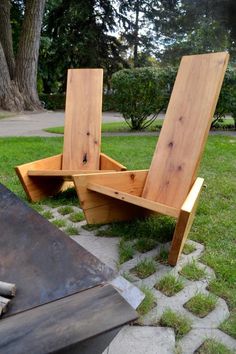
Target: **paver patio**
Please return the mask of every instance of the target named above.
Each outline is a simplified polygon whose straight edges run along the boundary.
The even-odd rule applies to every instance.
[[[149,354],[156,353],[175,353],[192,354],[203,344],[206,339],[211,338],[223,344],[232,351],[232,353],[236,352],[236,340],[231,337],[219,329],[220,324],[229,317],[229,310],[225,301],[221,298],[217,298],[216,308],[203,318],[196,316],[185,308],[184,305],[199,292],[209,294],[207,288],[210,281],[215,275],[213,270],[199,261],[199,259],[204,250],[204,246],[189,239],[188,244],[194,245],[195,250],[187,255],[182,255],[176,267],[171,267],[163,263],[157,262],[157,269],[155,273],[145,279],[141,279],[130,272],[141,260],[148,258],[156,258],[164,247],[168,248],[169,244],[161,245],[150,251],[145,253],[136,252],[133,258],[119,266],[118,271],[120,275],[131,276],[133,284],[139,287],[144,285],[151,289],[155,297],[156,303],[155,307],[147,314],[139,319],[138,326],[128,326],[123,329],[106,350],[103,354],[113,354],[124,353],[122,345],[126,347],[126,352],[141,354],[145,353]],[[76,223],[70,221],[67,215],[62,216],[58,211],[59,208],[53,208],[45,205],[42,210],[52,212],[51,221],[58,219],[63,219],[67,226],[77,227],[78,232],[72,238],[112,268],[117,270],[118,258],[119,260],[118,250],[119,238],[98,237],[95,230],[87,231],[83,227],[86,223],[84,220]],[[162,277],[168,273],[178,275],[182,268],[192,260],[195,260],[197,265],[205,271],[205,277],[199,280],[195,281],[184,279],[184,288],[173,296],[167,296],[153,287]],[[174,332],[171,328],[160,327],[159,321],[163,313],[166,309],[170,309],[177,313],[179,312],[187,317],[191,322],[191,330],[185,335],[178,340],[174,337]],[[73,212],[81,211],[77,206],[73,206]],[[60,229],[65,230],[65,225]]]

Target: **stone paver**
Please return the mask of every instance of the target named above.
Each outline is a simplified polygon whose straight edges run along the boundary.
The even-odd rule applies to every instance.
[[[223,344],[236,353],[236,340],[232,338],[219,329],[220,324],[229,317],[229,312],[227,304],[222,298],[218,298],[215,309],[203,318],[198,317],[191,313],[184,307],[185,303],[195,296],[199,292],[207,294],[209,293],[207,289],[210,280],[215,277],[214,271],[207,266],[201,263],[199,259],[204,250],[204,246],[193,241],[186,241],[194,245],[195,249],[190,255],[182,255],[176,267],[170,267],[169,265],[157,262],[157,269],[155,273],[145,279],[140,279],[130,272],[141,260],[148,258],[156,258],[159,254],[161,249],[165,248],[169,249],[169,243],[161,245],[150,251],[143,254],[136,252],[132,259],[119,266],[119,257],[118,250],[119,238],[115,237],[100,237],[96,236],[96,231],[82,229],[86,222],[73,223],[68,220],[68,216],[63,216],[58,213],[58,208],[50,208],[45,205],[44,210],[50,210],[55,218],[66,219],[67,225],[76,226],[78,230],[78,234],[71,237],[80,244],[112,268],[117,270],[118,274],[127,276],[132,279],[132,283],[138,287],[145,285],[151,289],[156,299],[156,306],[146,315],[139,319],[139,326],[127,326],[120,332],[103,354],[122,354],[128,353],[143,354],[174,353],[175,344],[178,348],[178,353],[187,354],[193,354],[196,349],[200,347],[207,338],[211,338]],[[170,273],[174,275],[178,275],[182,268],[194,259],[199,267],[204,269],[205,273],[204,278],[197,281],[192,281],[184,278],[184,289],[170,297],[169,297],[153,287],[165,274]],[[191,320],[191,331],[175,343],[174,333],[172,329],[163,328],[158,325],[160,319],[163,313],[168,308],[184,315]],[[79,207],[73,207],[75,211],[79,211]]]
[[[175,354],[175,338],[174,331],[169,328],[153,327],[149,327],[125,326],[119,333],[111,343],[109,347],[102,354]]]

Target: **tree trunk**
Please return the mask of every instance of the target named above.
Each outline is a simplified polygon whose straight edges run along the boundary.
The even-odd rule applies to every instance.
[[[135,7],[135,16],[134,39],[134,67],[138,67],[139,66],[138,53],[139,37],[138,39],[139,33],[139,15],[140,9],[139,4],[139,0],[136,0]]]
[[[25,109],[32,110],[38,110],[43,108],[39,100],[37,89],[37,73],[40,38],[41,28],[44,9],[45,4],[45,0],[26,0],[25,14],[19,43],[19,47],[16,60],[16,66],[15,79],[18,85],[19,89],[22,94],[24,98],[25,104]]]
[[[14,76],[15,67],[15,63],[13,50],[12,37],[12,32],[10,20],[10,6],[11,8],[10,0],[1,0],[0,7],[0,39],[7,63],[9,71],[10,77],[12,80]]]
[[[0,43],[0,78],[1,76],[0,85],[0,107],[6,110],[15,111],[21,111],[24,107],[24,101],[22,96],[19,91],[17,86],[13,80],[11,80],[9,71],[7,63],[1,42]]]
[[[45,0],[25,0],[25,11],[16,61],[14,59],[12,40],[12,33],[10,21],[10,0],[1,0],[0,9],[0,79],[0,107],[4,109],[12,111],[33,110],[41,110],[42,106],[39,100],[37,90],[37,72],[39,49],[41,28],[44,9],[45,4]]]

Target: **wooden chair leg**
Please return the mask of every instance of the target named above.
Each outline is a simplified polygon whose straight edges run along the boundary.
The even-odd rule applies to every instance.
[[[173,266],[175,266],[180,256],[192,225],[196,211],[199,198],[201,190],[203,185],[204,179],[200,178],[197,178],[184,203],[180,211],[175,230],[168,259],[168,263]]]

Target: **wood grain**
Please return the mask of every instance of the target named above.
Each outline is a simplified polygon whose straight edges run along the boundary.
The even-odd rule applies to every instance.
[[[102,96],[103,80],[103,69],[68,69],[66,101],[65,118],[64,141],[63,158],[62,169],[73,170],[90,169],[99,169],[99,162],[101,139]]]
[[[100,153],[100,170],[113,170],[122,171],[126,171],[127,169],[126,167],[110,157],[103,153]]]
[[[51,171],[56,170],[61,170],[62,164],[62,154],[61,154],[46,158],[29,163],[14,167],[27,196],[30,201],[37,201],[51,195],[58,193],[63,187],[64,182],[62,178],[57,177],[53,180],[49,179],[43,179],[35,177],[33,178],[28,175],[28,170],[39,170],[50,169]]]
[[[134,171],[114,172],[98,174],[82,175],[74,175],[73,177],[76,189],[80,200],[80,204],[82,207],[88,224],[96,224],[117,221],[129,220],[135,217],[141,217],[149,214],[146,210],[140,207],[114,199],[110,197],[93,192],[88,190],[87,187],[89,183],[97,183],[109,187],[113,187],[124,192],[126,192],[132,195],[140,196],[141,195],[148,171],[144,170],[142,171]]]
[[[89,183],[86,188],[91,191],[97,192],[104,195],[120,200],[127,203],[132,203],[132,204],[152,211],[157,213],[174,217],[178,217],[179,213],[179,210],[175,208],[164,205],[157,202],[154,202],[144,198],[130,194],[125,192],[117,191],[117,189],[111,188],[101,185],[93,183]]]
[[[22,354],[29,353],[40,354],[53,353],[66,348],[70,346],[88,339],[136,319],[137,314],[116,291],[111,285],[100,287],[96,287],[64,298],[15,315],[0,321],[0,352],[6,354]],[[80,351],[78,345],[78,353]]]
[[[161,203],[180,209],[195,179],[212,120],[229,57],[227,53],[213,53],[207,54],[183,57],[180,66],[166,114],[164,122],[151,165],[149,174],[144,188],[143,197]]]

